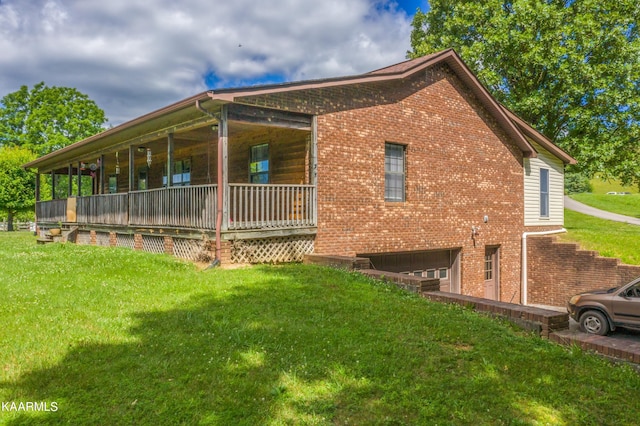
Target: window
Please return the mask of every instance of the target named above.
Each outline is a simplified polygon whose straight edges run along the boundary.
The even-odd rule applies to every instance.
[[[494,260],[493,253],[486,253],[485,256],[485,268],[484,277],[485,281],[488,281],[493,279],[493,274]]]
[[[448,268],[440,268],[438,269],[429,269],[424,272],[423,276],[427,278],[440,279],[447,279],[448,275]]]
[[[117,183],[117,175],[109,175],[108,182],[108,193],[113,194],[111,193],[116,193],[118,192]]]
[[[405,201],[405,147],[397,144],[385,143],[385,201],[396,202],[400,202]]]
[[[549,217],[549,170],[540,168],[540,217]]]
[[[145,190],[148,188],[147,183],[147,168],[139,170],[138,177],[138,190]]]
[[[172,184],[174,186],[187,186],[191,184],[191,159],[186,159],[184,160],[174,161],[173,165]],[[167,187],[167,165],[165,164],[163,168],[163,186]]]
[[[250,152],[249,177],[250,183],[265,184],[269,183],[269,144],[259,144],[261,145],[252,146]]]

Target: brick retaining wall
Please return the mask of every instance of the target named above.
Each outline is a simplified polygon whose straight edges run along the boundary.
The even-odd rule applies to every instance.
[[[621,264],[619,259],[601,257],[596,251],[581,250],[578,244],[572,243],[558,242],[557,237],[543,236],[529,237],[527,246],[528,266],[528,303],[564,307],[571,296],[583,292],[598,289],[615,287],[626,283],[640,275],[640,266]]]

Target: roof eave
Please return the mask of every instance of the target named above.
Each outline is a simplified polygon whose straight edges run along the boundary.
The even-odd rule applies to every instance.
[[[577,164],[577,160],[571,156],[555,144],[549,139],[507,108],[503,106],[502,107],[512,121],[520,128],[522,132],[528,136],[558,158],[564,163],[573,165]]]
[[[468,85],[483,104],[492,114],[521,150],[525,158],[537,157],[536,151],[518,127],[509,119],[502,107],[484,87],[452,48],[429,56],[426,60],[419,62],[414,66],[410,66],[401,72],[384,72],[385,68],[365,74],[339,78],[298,82],[275,85],[219,90],[209,92],[212,99],[228,102],[240,102],[242,97],[253,96],[260,96],[284,92],[320,89],[355,84],[362,84],[404,79],[435,65],[441,62],[447,63],[462,80]]]
[[[79,151],[84,147],[103,139],[115,136],[151,120],[159,119],[186,108],[195,107],[196,101],[202,101],[209,100],[210,96],[208,91],[206,91],[149,113],[79,141],[60,149],[45,155],[21,166],[26,169],[33,168],[37,168],[43,165],[53,163],[57,157],[62,157],[75,151]]]

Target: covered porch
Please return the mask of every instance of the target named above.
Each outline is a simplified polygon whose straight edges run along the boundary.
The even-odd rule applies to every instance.
[[[203,237],[229,241],[292,235],[314,235],[317,223],[315,118],[311,116],[204,99],[194,99],[183,108],[157,115],[139,123],[121,125],[119,132],[107,131],[48,155],[26,166],[37,167],[36,190],[36,222],[41,229],[75,226],[82,230],[95,230]]]

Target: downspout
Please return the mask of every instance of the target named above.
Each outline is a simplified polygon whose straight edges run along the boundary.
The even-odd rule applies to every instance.
[[[568,232],[565,228],[560,229],[547,231],[527,232],[522,233],[522,248],[521,281],[521,286],[522,304],[527,305],[528,280],[527,269],[527,237],[532,236],[549,235]]]
[[[207,269],[217,267],[221,262],[221,230],[223,218],[223,191],[224,189],[221,183],[223,179],[222,172],[223,161],[221,127],[218,123],[218,147],[217,160],[218,164],[217,173],[217,200],[216,223],[216,238],[215,259],[209,266]],[[202,107],[199,100],[196,100],[195,106],[200,111],[219,121],[219,117]]]

